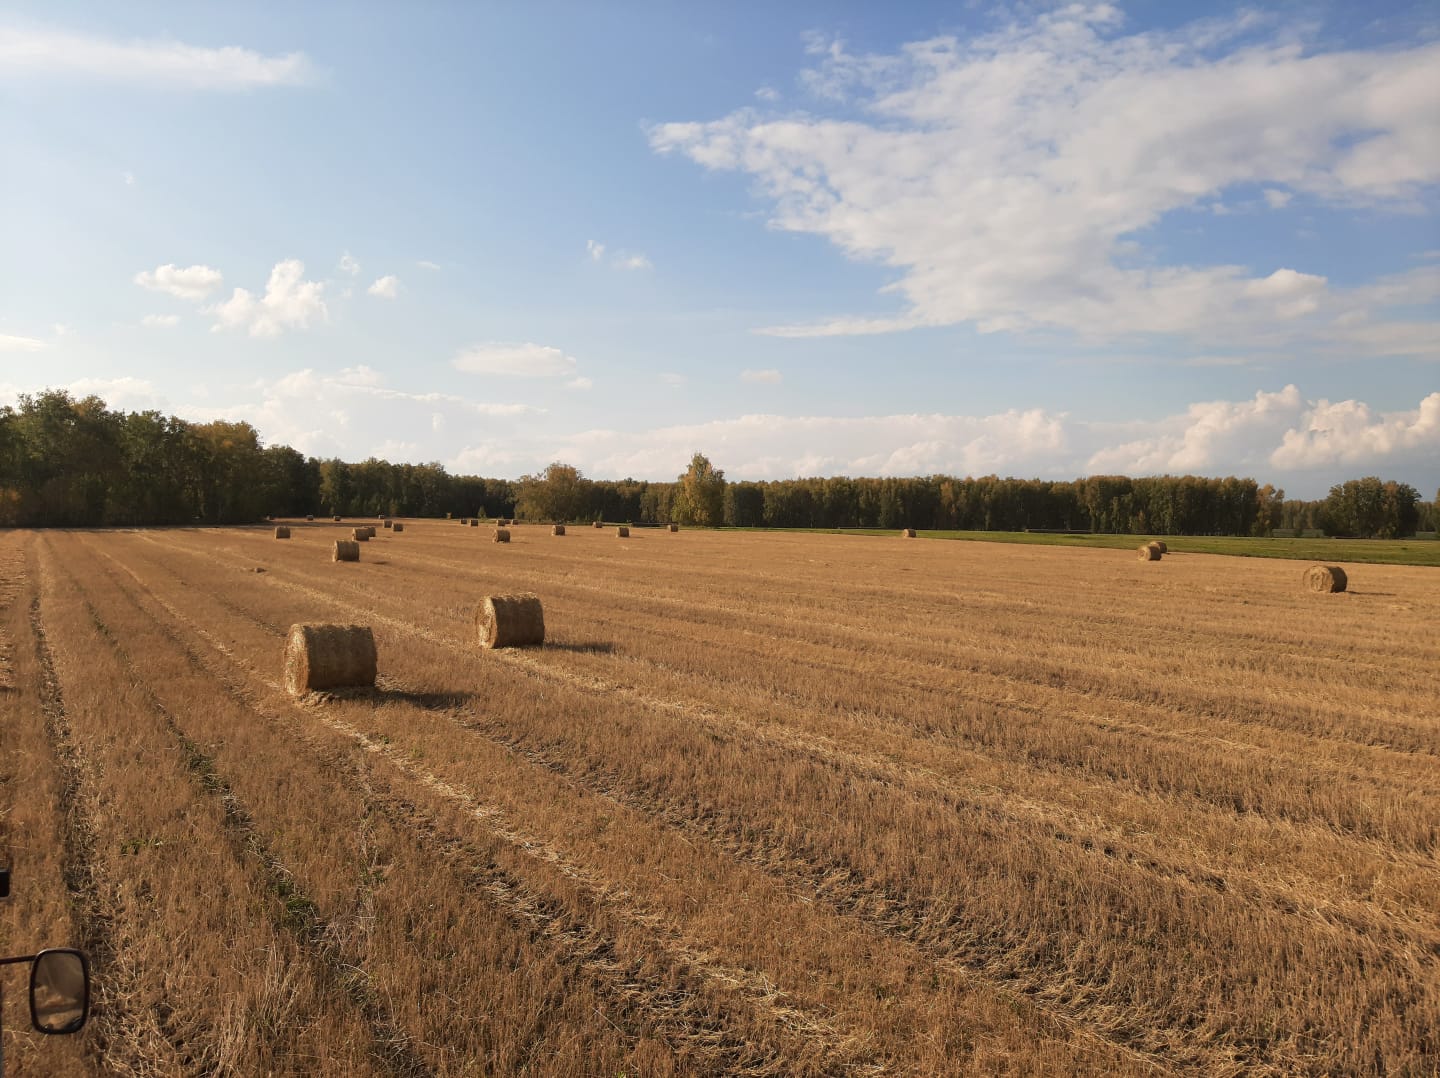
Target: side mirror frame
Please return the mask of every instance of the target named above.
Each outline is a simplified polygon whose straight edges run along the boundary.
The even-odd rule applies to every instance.
[[[29,983],[29,1002],[32,1027],[40,1033],[50,1035],[69,1035],[80,1031],[88,1020],[91,996],[91,982],[88,958],[84,952],[73,948],[50,948],[37,953],[31,963]],[[42,1019],[42,1006],[37,996],[47,987],[41,983],[42,968],[67,958],[76,960],[79,965],[80,980],[79,991],[79,1013],[63,1023],[58,1023],[48,1014]],[[67,1013],[74,1008],[66,1008]]]

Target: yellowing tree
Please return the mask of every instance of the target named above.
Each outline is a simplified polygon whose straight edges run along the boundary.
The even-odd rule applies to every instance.
[[[722,470],[714,468],[709,459],[700,452],[695,452],[686,472],[678,477],[679,486],[675,495],[672,511],[677,522],[717,527],[723,522],[726,481]]]

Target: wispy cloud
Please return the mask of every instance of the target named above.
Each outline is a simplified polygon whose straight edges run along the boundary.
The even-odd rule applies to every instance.
[[[141,319],[141,325],[148,328],[172,328],[179,324],[179,314],[148,314]]]
[[[746,369],[741,372],[740,380],[748,383],[771,384],[779,384],[784,380],[780,371],[775,369]]]
[[[202,300],[222,284],[223,276],[220,271],[208,266],[198,265],[182,268],[172,264],[165,264],[152,271],[140,271],[133,279],[135,284],[154,291],[164,292],[182,299],[192,301]]]
[[[592,239],[587,241],[587,252],[592,260],[597,262],[602,260],[605,252],[605,244]]]
[[[112,82],[127,82],[201,90],[239,90],[269,86],[300,85],[314,80],[316,72],[312,63],[302,51],[270,56],[240,46],[204,47],[171,40],[123,40],[101,37],[31,24],[0,25],[0,79],[13,79],[37,75],[76,77]]]
[[[632,271],[652,269],[654,265],[649,258],[642,253],[621,253],[612,261],[612,265],[619,269]]]
[[[528,342],[522,343],[488,342],[471,346],[452,359],[452,365],[458,370],[471,373],[534,378],[575,377],[578,365],[577,361],[558,348]]]
[[[0,334],[0,351],[12,351],[31,352],[38,351],[47,347],[47,343],[43,340],[31,337]]]
[[[352,276],[358,275],[361,269],[361,265],[347,249],[342,254],[339,260],[338,267],[340,271]]]

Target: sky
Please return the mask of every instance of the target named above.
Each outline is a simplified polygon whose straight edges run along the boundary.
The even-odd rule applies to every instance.
[[[1245,474],[1307,498],[1361,474],[1404,480],[1432,498],[1440,481],[1440,12],[1431,3],[1127,4],[821,3],[25,3],[0,11],[0,406],[47,387],[101,396],[116,408],[252,422],[265,440],[324,457],[441,463],[455,472],[514,478],[561,459],[595,478],[673,479],[698,449],[734,480],[823,475]]]

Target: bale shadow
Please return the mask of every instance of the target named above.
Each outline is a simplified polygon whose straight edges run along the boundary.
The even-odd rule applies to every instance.
[[[429,710],[451,710],[464,707],[478,699],[478,694],[466,691],[438,691],[426,692],[378,687],[367,694],[378,703],[398,703],[407,704]]]
[[[576,653],[601,654],[612,654],[615,650],[615,645],[610,642],[548,642],[543,645],[548,650],[552,650]]]

